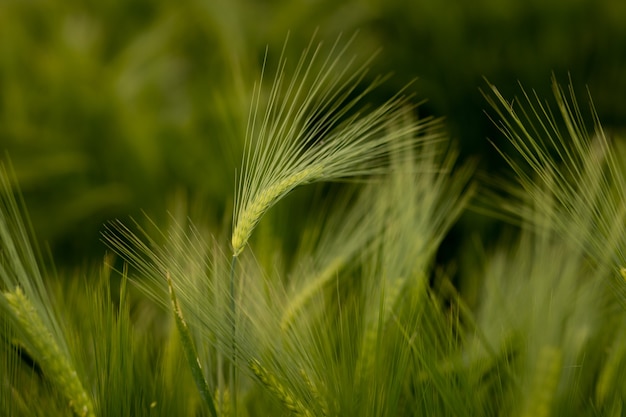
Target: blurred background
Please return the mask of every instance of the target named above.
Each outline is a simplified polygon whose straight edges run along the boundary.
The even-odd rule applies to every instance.
[[[251,92],[261,70],[266,46],[276,61],[289,32],[286,54],[296,58],[317,30],[317,39],[333,42],[341,32],[347,37],[359,32],[351,50],[365,58],[381,48],[369,74],[395,74],[380,90],[381,102],[417,77],[410,89],[427,102],[419,110],[424,115],[444,116],[451,136],[461,149],[462,158],[478,158],[481,171],[500,174],[507,171],[487,138],[504,147],[504,140],[486,116],[487,105],[479,89],[486,88],[485,77],[509,98],[520,92],[518,83],[550,99],[552,73],[563,85],[572,82],[584,110],[588,87],[601,121],[609,131],[620,132],[626,123],[626,2],[611,0],[382,0],[279,0],[262,2],[249,0],[125,0],[87,1],[0,0],[0,150],[11,161],[40,243],[50,247],[56,263],[69,266],[101,258],[106,247],[99,241],[104,222],[113,219],[144,218],[142,210],[158,224],[166,221],[171,202],[181,195],[217,227],[229,228],[235,175],[240,159]],[[468,215],[454,233],[476,227],[477,220]]]

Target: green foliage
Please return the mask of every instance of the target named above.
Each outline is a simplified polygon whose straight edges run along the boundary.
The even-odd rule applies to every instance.
[[[243,146],[252,78],[259,72],[267,45],[277,48],[291,30],[285,57],[298,57],[316,30],[324,40],[360,31],[352,49],[365,57],[380,48],[380,55],[362,84],[367,85],[379,74],[396,74],[369,99],[379,106],[415,76],[414,90],[429,101],[420,109],[421,115],[446,116],[446,126],[458,142],[461,156],[480,154],[481,164],[494,170],[503,164],[483,137],[498,138],[491,124],[483,116],[484,102],[476,89],[485,75],[508,96],[513,94],[516,80],[535,87],[542,98],[550,93],[546,75],[553,71],[561,78],[570,73],[578,95],[587,84],[593,93],[598,113],[607,128],[622,128],[626,107],[616,92],[625,90],[624,63],[626,6],[615,0],[478,0],[471,2],[455,0],[399,0],[299,1],[205,0],[132,0],[99,2],[38,0],[2,0],[0,10],[0,149],[8,151],[40,241],[50,245],[58,264],[79,265],[86,255],[99,260],[102,248],[97,239],[104,221],[145,211],[163,227],[169,197],[180,190],[202,204],[215,229],[230,214],[235,176]]]
[[[554,83],[557,110],[523,91],[523,100],[511,103],[492,85],[486,95],[495,112],[494,119],[517,152],[515,157],[501,150],[515,175],[515,181],[476,182],[474,164],[460,162],[439,121],[418,118],[410,97],[398,95],[368,108],[363,97],[381,91],[379,83],[361,85],[365,67],[354,65],[339,41],[326,55],[313,45],[290,68],[283,54],[269,89],[262,81],[254,91],[242,163],[235,187],[232,230],[193,219],[182,197],[166,228],[160,222],[140,221],[131,227],[120,221],[110,222],[103,239],[127,265],[107,257],[102,267],[84,272],[63,272],[65,280],[44,269],[14,195],[13,178],[5,169],[0,171],[0,413],[7,415],[188,416],[333,416],[620,415],[626,394],[619,378],[626,365],[624,256],[625,176],[620,147],[606,136],[592,107],[592,134],[575,99]],[[509,237],[494,250],[485,250],[473,264],[438,265],[436,257],[445,237],[476,195],[474,206],[521,226],[520,236]],[[298,191],[313,191],[313,182],[353,179],[345,195],[299,213],[296,247],[289,252],[280,243],[280,225],[292,219],[271,217]],[[470,304],[449,277],[456,266],[464,279],[479,283],[481,295]],[[218,164],[214,176],[229,176]]]
[[[205,167],[212,167],[220,172],[232,172],[245,126],[247,92],[241,87],[242,76],[249,80],[247,63],[235,61],[251,54],[246,50],[234,51],[234,43],[239,29],[233,25],[215,25],[225,7],[214,7],[206,2],[189,2],[183,5],[149,1],[113,2],[88,4],[78,1],[63,3],[37,0],[33,2],[3,1],[0,5],[0,84],[0,143],[9,153],[25,197],[30,202],[32,218],[43,241],[50,242],[61,260],[75,262],[85,255],[99,256],[98,236],[102,223],[113,217],[136,213],[144,209],[161,218],[170,195],[179,187],[212,202],[218,215],[224,210],[225,196],[231,194],[233,176],[216,177]]]

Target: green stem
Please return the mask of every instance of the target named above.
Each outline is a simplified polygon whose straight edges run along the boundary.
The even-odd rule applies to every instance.
[[[232,259],[230,274],[230,309],[231,331],[231,358],[229,370],[229,391],[231,402],[232,417],[237,417],[237,396],[236,392],[237,388],[236,373],[237,356],[236,343],[236,314],[235,291],[235,272],[237,259],[237,255],[234,255]]]

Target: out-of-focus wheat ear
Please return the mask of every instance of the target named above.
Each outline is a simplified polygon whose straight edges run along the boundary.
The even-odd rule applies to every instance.
[[[288,330],[290,326],[296,318],[299,312],[306,306],[307,302],[329,282],[341,268],[345,263],[345,259],[342,257],[337,257],[301,290],[297,293],[295,297],[289,301],[283,313],[281,320],[281,327],[284,331]]]
[[[231,417],[232,413],[230,407],[230,396],[228,388],[226,386],[221,390],[216,387],[213,399],[217,406],[217,412],[219,417]]]
[[[595,398],[596,402],[599,407],[605,407],[607,402],[616,397],[615,393],[619,390],[622,384],[622,372],[624,368],[623,364],[626,357],[626,338],[620,334],[608,350],[609,354],[603,365],[602,369],[599,373],[595,389]]]
[[[262,384],[281,401],[286,408],[293,414],[297,416],[314,417],[311,413],[299,399],[293,395],[293,393],[280,383],[276,377],[271,373],[256,359],[249,360],[249,368]]]
[[[369,377],[374,371],[378,353],[382,341],[383,333],[393,315],[393,310],[406,283],[405,278],[396,278],[390,282],[386,279],[382,282],[378,300],[374,300],[379,302],[379,309],[372,314],[364,321],[364,331],[356,367],[355,380],[363,383],[367,383]]]
[[[76,371],[61,351],[50,332],[46,327],[35,308],[19,286],[12,291],[6,291],[3,295],[14,320],[19,325],[19,329],[25,338],[24,345],[39,364],[47,378],[51,380],[56,388],[60,390],[66,398],[75,414],[81,417],[95,417],[92,400],[79,379]]]
[[[565,237],[568,244],[580,246],[597,263],[609,268],[625,262],[623,249],[626,245],[626,223],[622,220],[626,214],[626,176],[614,143],[605,135],[592,101],[589,96],[590,111],[585,118],[579,106],[572,86],[564,90],[553,77],[554,104],[541,100],[536,93],[531,94],[522,89],[522,95],[512,103],[508,102],[494,85],[490,85],[491,93],[485,96],[497,114],[496,125],[514,148],[515,156],[499,151],[516,174],[517,185],[508,184],[501,189],[509,194],[505,199],[493,199],[500,204],[500,211],[533,227],[545,230],[553,230]],[[533,203],[538,209],[529,211],[528,205],[510,204],[510,195]],[[589,131],[588,126],[593,126],[593,132]]]
[[[175,323],[181,339],[181,344],[189,365],[194,380],[201,396],[206,403],[212,416],[217,417],[217,411],[207,382],[204,376],[199,358],[189,329],[183,315],[176,297],[172,281],[169,273],[166,274],[171,301]]]
[[[363,336],[356,365],[355,374],[355,381],[360,384],[366,384],[371,374],[372,374],[375,363],[376,349],[377,344],[380,342],[379,335],[380,337],[379,330],[373,326],[367,326],[364,330]]]
[[[521,417],[547,417],[551,415],[551,410],[556,391],[558,386],[562,369],[562,353],[560,349],[553,346],[544,346],[540,350],[530,393],[526,401],[526,405]]]
[[[303,380],[310,392],[312,396],[319,405],[323,416],[327,416],[330,414],[329,411],[328,404],[325,398],[323,398],[317,387],[309,377],[305,370],[301,369],[299,374],[302,376]]]

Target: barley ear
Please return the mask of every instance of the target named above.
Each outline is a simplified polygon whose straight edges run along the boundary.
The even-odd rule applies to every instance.
[[[381,284],[382,288],[379,291],[378,297],[379,307],[366,321],[356,368],[355,379],[357,381],[366,383],[373,370],[376,363],[376,355],[383,337],[383,334],[392,316],[393,310],[399,299],[406,282],[405,278],[400,277],[392,280],[385,279]]]
[[[330,282],[345,263],[345,257],[339,256],[332,261],[304,287],[294,295],[287,305],[283,313],[281,320],[281,329],[286,332],[295,320],[298,314],[307,304],[312,297],[326,286]]]
[[[53,382],[64,395],[75,414],[82,417],[95,417],[92,401],[80,381],[75,370],[60,349],[31,302],[27,298],[20,287],[16,287],[14,291],[8,291],[3,294],[9,309],[26,339],[25,344],[38,362],[47,378]]]
[[[547,417],[551,415],[552,404],[558,385],[562,368],[562,353],[560,349],[552,346],[544,346],[540,351],[531,391],[526,403],[525,412],[521,415],[524,417]]]
[[[609,354],[598,376],[595,389],[595,402],[600,406],[608,407],[608,403],[619,390],[621,385],[622,373],[623,366],[620,365],[626,355],[626,344],[623,336],[617,338],[613,344],[609,349]],[[617,398],[621,397],[617,394]]]
[[[330,415],[328,404],[325,398],[323,398],[316,386],[311,380],[304,369],[300,369],[300,374],[303,380],[310,392],[312,396],[319,405],[321,409],[322,415],[323,417]]]
[[[172,281],[169,272],[166,274],[168,285],[175,323],[181,339],[181,343],[184,353],[189,365],[194,380],[201,396],[208,406],[210,412],[213,417],[217,417],[217,413],[215,405],[206,380],[204,377],[199,358],[192,339],[190,331],[184,318],[176,297]]]
[[[243,202],[246,204],[236,213],[235,224],[232,237],[233,256],[238,256],[243,250],[253,230],[256,226],[265,212],[282,197],[300,185],[311,181],[317,177],[323,172],[320,166],[313,166],[304,169],[274,183],[270,184],[266,187],[259,190],[249,202]]]
[[[298,398],[295,397],[291,391],[286,388],[278,381],[274,375],[269,372],[266,368],[262,366],[258,360],[254,359],[249,361],[249,368],[263,385],[282,402],[285,407],[295,416],[313,417],[311,413]]]
[[[217,404],[218,412],[219,417],[231,417],[232,414],[230,408],[230,396],[228,388],[224,388],[223,390],[216,388],[213,398],[215,403]]]

